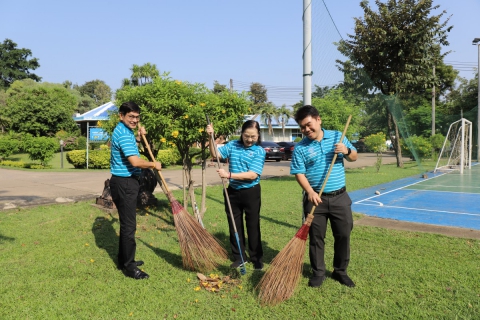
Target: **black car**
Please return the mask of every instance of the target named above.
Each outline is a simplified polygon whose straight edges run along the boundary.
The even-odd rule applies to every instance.
[[[293,151],[295,146],[298,143],[296,142],[277,142],[277,144],[285,148],[285,155],[284,160],[288,160],[292,158]]]
[[[366,146],[364,142],[365,141],[359,140],[357,141],[352,143],[352,145],[356,148],[358,153],[365,152],[367,152],[368,151]]]
[[[284,148],[277,144],[277,143],[270,141],[263,141],[262,140],[261,145],[264,149],[266,152],[266,160],[275,160],[278,162],[283,159],[284,159],[285,153]]]

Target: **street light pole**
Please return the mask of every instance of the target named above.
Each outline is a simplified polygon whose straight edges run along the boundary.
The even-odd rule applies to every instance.
[[[472,41],[472,45],[477,45],[478,47],[478,66],[477,73],[478,79],[477,106],[477,161],[480,161],[480,38],[476,38]]]
[[[64,141],[62,140],[60,140],[61,157],[61,167],[63,170],[63,151]]]

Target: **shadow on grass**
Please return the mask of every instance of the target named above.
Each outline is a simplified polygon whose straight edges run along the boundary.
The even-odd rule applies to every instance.
[[[102,216],[98,216],[94,221],[92,227],[92,233],[94,234],[96,246],[101,249],[104,249],[112,260],[116,267],[117,264],[117,260],[119,240],[113,225],[119,221],[117,218],[112,217],[111,221],[106,219]]]
[[[0,243],[2,243],[8,241],[13,241],[16,239],[14,238],[5,236],[0,234]]]
[[[283,226],[295,229],[299,229],[301,226],[301,225],[295,225],[285,222],[281,221],[265,216],[261,215],[261,219],[264,220],[277,224]],[[301,220],[300,221],[301,217],[299,217],[299,224],[300,224]]]
[[[173,214],[171,214],[171,206],[168,200],[163,199],[159,201],[157,197],[157,204],[154,206],[140,207],[137,211],[137,215],[144,216],[147,214],[151,216],[155,217],[163,221],[167,224],[173,226],[174,226],[174,223]],[[166,213],[163,215],[158,213]]]
[[[152,250],[157,256],[163,259],[171,265],[176,268],[183,269],[182,258],[180,255],[174,254],[172,253],[157,247],[155,247],[149,244],[141,239],[138,239],[138,241],[142,242],[145,246]]]

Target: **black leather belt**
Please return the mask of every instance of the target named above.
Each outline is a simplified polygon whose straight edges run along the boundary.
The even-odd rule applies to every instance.
[[[135,175],[124,177],[120,176],[112,175],[112,177],[123,179],[134,179],[138,181],[140,180],[140,175]]]
[[[333,197],[341,194],[345,192],[346,191],[346,187],[345,186],[340,189],[330,192],[326,193],[322,193],[321,197]]]

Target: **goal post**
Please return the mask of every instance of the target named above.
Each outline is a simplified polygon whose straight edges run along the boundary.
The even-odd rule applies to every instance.
[[[463,118],[452,123],[445,138],[441,151],[438,158],[434,172],[441,171],[448,171],[459,170],[462,174],[465,168],[471,168],[472,146],[472,123],[466,119]]]

